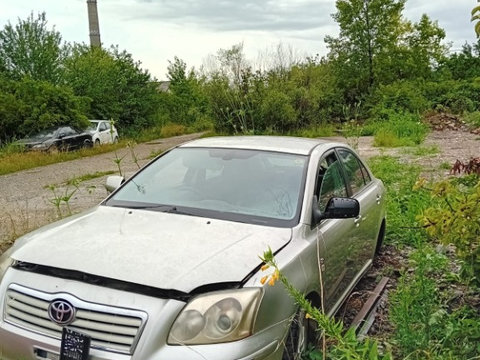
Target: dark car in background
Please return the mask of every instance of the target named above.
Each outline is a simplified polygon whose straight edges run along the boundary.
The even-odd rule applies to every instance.
[[[64,151],[73,150],[86,147],[91,147],[93,144],[91,134],[66,125],[64,126],[53,127],[41,131],[35,134],[18,141],[19,144],[24,146],[28,150],[53,151]]]

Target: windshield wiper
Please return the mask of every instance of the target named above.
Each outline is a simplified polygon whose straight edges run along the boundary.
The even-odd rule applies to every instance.
[[[110,205],[114,207],[119,207],[131,209],[150,210],[156,210],[167,213],[172,213],[186,215],[194,215],[193,213],[182,210],[179,210],[177,206],[173,205],[157,204],[153,204],[149,205],[143,204],[145,205]]]

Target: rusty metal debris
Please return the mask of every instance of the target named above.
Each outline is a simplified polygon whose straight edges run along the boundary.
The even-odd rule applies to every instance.
[[[375,319],[376,311],[380,300],[383,295],[384,291],[389,280],[389,277],[383,277],[361,309],[352,322],[350,327],[355,329],[357,333],[359,338],[363,337],[367,334],[371,327]]]

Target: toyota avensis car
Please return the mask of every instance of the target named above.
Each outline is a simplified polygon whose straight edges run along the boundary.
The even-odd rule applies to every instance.
[[[0,275],[0,354],[3,359],[57,359],[60,352],[65,359],[193,359],[295,359],[311,335],[310,325],[281,285],[263,285],[260,256],[269,248],[273,251],[279,266],[292,283],[316,305],[320,302],[320,270],[322,274],[326,310],[330,316],[337,310],[357,282],[370,266],[383,237],[385,225],[384,186],[350,148],[344,144],[321,140],[275,137],[222,137],[197,140],[179,146],[159,156],[124,183],[120,177],[109,177],[107,185],[118,188],[98,206],[88,211],[42,228],[19,239],[1,258]]]

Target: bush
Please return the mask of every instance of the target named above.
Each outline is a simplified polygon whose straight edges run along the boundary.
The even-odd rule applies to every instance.
[[[384,111],[380,117],[373,120],[367,125],[374,134],[374,145],[377,146],[392,147],[417,145],[423,142],[428,132],[428,127],[422,123],[419,115],[417,115],[406,113],[396,113],[390,110],[388,111]]]
[[[434,184],[431,193],[431,197],[433,205],[424,211],[418,218],[426,228],[428,234],[446,245],[451,244],[455,245],[457,255],[462,261],[462,276],[468,281],[480,286],[480,180],[477,176],[477,183],[473,186],[467,186],[456,179],[445,180]]]
[[[419,114],[430,108],[430,103],[424,95],[423,92],[423,84],[419,82],[407,81],[398,81],[388,85],[380,85],[375,91],[371,97],[367,100],[366,107],[371,109],[369,114],[373,117],[380,117],[384,114],[385,110],[401,113],[408,113]]]
[[[83,97],[75,96],[70,88],[53,85],[45,81],[38,81],[27,78],[18,81],[0,80],[0,133],[0,142],[16,139],[32,134],[49,127],[61,125],[71,125],[77,128],[84,129],[89,125],[88,121],[84,114],[87,110],[89,105],[89,99]]]

